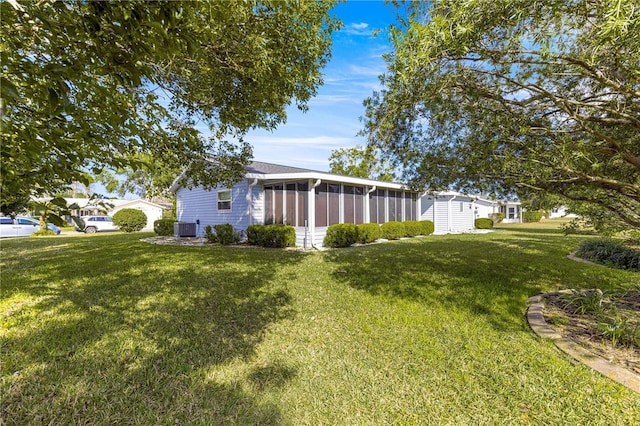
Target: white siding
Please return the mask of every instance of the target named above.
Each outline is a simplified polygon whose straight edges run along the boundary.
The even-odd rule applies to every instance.
[[[124,209],[133,209],[140,210],[146,215],[147,219],[147,223],[143,229],[143,231],[152,231],[154,227],[154,222],[157,220],[162,218],[163,209],[143,202],[135,203],[136,202],[121,206],[117,206],[112,209],[109,213],[112,217],[117,211]]]
[[[435,200],[435,234],[442,234],[450,232],[449,216],[448,207],[448,203],[449,197],[444,198],[439,198]]]
[[[209,191],[199,187],[191,189],[185,188],[181,188],[176,192],[177,202],[177,206],[176,213],[178,221],[194,223],[200,221],[197,231],[197,236],[204,236],[206,225],[212,225],[229,223],[237,230],[245,231],[249,223],[248,216],[248,204],[247,200],[248,182],[244,181],[231,188],[232,194],[231,212],[218,211],[217,206],[217,193],[218,189],[227,189],[221,187]]]
[[[428,195],[424,195],[420,200],[420,209],[419,220],[427,220],[434,221],[434,200],[432,196]]]
[[[473,208],[472,199],[464,197],[454,197],[450,203],[451,211],[451,227],[450,231],[455,232],[461,232],[474,229],[475,213]]]
[[[476,218],[490,218],[491,214],[498,211],[497,206],[493,203],[483,200],[479,200],[475,202],[476,214]]]

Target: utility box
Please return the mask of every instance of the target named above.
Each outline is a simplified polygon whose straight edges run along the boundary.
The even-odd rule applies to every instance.
[[[174,222],[174,237],[196,237],[196,223],[178,222]]]

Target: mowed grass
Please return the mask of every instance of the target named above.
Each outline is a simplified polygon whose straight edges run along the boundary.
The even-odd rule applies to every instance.
[[[540,292],[568,288],[631,288],[640,285],[640,274],[579,264],[565,258],[585,236],[564,236],[547,224],[511,227],[490,234],[434,236],[354,248],[311,253],[245,248],[169,246],[154,246],[139,241],[141,234],[2,240],[1,252],[2,423],[7,424],[292,424],[583,424],[631,425],[640,423],[640,395],[569,359],[549,342],[533,335],[525,321],[526,299]]]

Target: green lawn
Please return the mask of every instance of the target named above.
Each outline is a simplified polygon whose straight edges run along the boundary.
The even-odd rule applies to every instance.
[[[640,396],[582,365],[576,365],[549,342],[534,336],[525,321],[525,300],[536,293],[566,288],[629,288],[640,285],[640,274],[584,265],[565,258],[585,236],[564,237],[548,223],[539,225],[513,226],[490,234],[435,236],[354,248],[311,253],[245,248],[155,246],[140,242],[141,233],[3,240],[1,246],[2,422],[6,424],[292,424],[583,424],[630,425],[639,423]]]

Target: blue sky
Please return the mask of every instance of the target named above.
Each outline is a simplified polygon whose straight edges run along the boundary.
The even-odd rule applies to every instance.
[[[324,85],[319,88],[317,96],[308,103],[309,109],[305,114],[292,105],[288,110],[288,121],[273,131],[256,130],[248,134],[246,140],[253,145],[255,160],[325,171],[329,170],[329,157],[332,150],[365,144],[365,139],[356,135],[363,127],[359,117],[364,115],[363,101],[375,90],[380,88],[378,76],[386,70],[382,55],[391,51],[391,46],[388,40],[388,26],[395,21],[395,7],[380,1],[348,1],[337,6],[332,13],[343,21],[344,27],[333,35],[332,58],[324,70]],[[377,36],[372,35],[376,29],[381,30]]]
[[[356,135],[363,127],[360,119],[364,114],[363,101],[380,87],[378,76],[386,70],[382,55],[391,51],[391,46],[388,40],[388,26],[396,21],[396,8],[379,0],[352,0],[337,5],[331,13],[342,20],[343,28],[333,34],[332,57],[323,71],[324,84],[319,88],[316,96],[308,104],[309,110],[304,114],[293,105],[287,109],[288,120],[273,131],[256,130],[249,133],[245,139],[254,147],[254,160],[306,168],[322,171],[329,171],[329,160],[332,150],[366,144],[365,138]],[[92,192],[106,193],[104,186],[97,182],[92,185]],[[132,194],[127,194],[124,198],[139,198]]]

